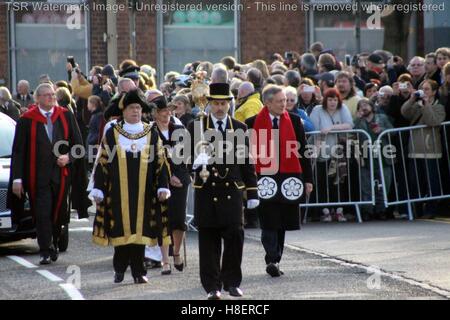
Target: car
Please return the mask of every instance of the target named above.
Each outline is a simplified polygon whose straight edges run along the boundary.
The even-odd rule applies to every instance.
[[[36,238],[36,232],[32,217],[30,213],[28,200],[25,205],[24,215],[16,222],[12,222],[11,212],[7,207],[7,199],[8,187],[10,176],[11,157],[16,123],[8,116],[0,112],[0,241],[16,241],[28,238]],[[58,246],[61,253],[67,250],[68,242],[68,225],[62,226],[62,231]]]
[[[0,113],[0,240],[5,241],[14,241],[26,238],[35,238],[36,234],[31,215],[29,214],[29,210],[25,210],[25,214],[17,223],[13,223],[11,217],[11,212],[7,207],[7,197],[10,172],[12,147],[13,143],[16,123],[7,115]],[[25,207],[29,207],[27,203]]]

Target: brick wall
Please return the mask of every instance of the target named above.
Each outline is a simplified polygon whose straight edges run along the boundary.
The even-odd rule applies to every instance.
[[[107,44],[103,38],[103,34],[107,32],[107,16],[106,11],[92,10],[90,13],[90,27],[91,25],[90,34],[90,58],[91,66],[98,65],[105,65],[107,62]],[[106,3],[106,0],[95,0],[94,3]]]
[[[293,51],[304,52],[305,48],[305,14],[301,10],[282,12],[278,10],[270,11],[257,10],[253,0],[242,1],[244,4],[245,10],[241,12],[240,27],[241,62],[246,63],[256,59],[261,59],[268,60],[271,54],[275,52],[282,54],[286,51]],[[279,5],[280,0],[263,1],[267,4],[272,4]],[[285,0],[284,3],[300,3],[295,0]],[[247,9],[247,4],[251,5],[251,9]]]
[[[136,12],[136,59],[139,64],[149,64],[155,67],[157,58],[157,22],[156,13],[147,11]]]
[[[7,6],[3,3],[0,3],[0,86],[5,85],[9,87],[12,85],[8,82],[9,80],[9,74],[8,53],[8,26],[7,28],[8,20]]]

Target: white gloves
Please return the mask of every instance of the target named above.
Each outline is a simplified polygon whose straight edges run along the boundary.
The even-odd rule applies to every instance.
[[[193,165],[193,169],[195,170],[199,167],[203,165],[207,165],[210,158],[206,153],[202,152],[203,153],[200,153],[194,161]]]
[[[104,198],[104,195],[102,191],[98,189],[92,189],[88,196],[89,199],[93,200],[98,204],[102,202]]]
[[[253,209],[259,206],[260,201],[256,199],[251,199],[247,201],[247,209]]]
[[[165,199],[166,201],[169,197],[170,199],[171,194],[170,190],[166,188],[160,188],[157,190],[157,194],[159,198],[160,197],[161,193],[166,193],[166,199]]]

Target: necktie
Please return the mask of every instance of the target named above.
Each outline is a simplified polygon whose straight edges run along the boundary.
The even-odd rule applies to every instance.
[[[223,127],[223,121],[219,120],[220,121],[217,121],[218,126],[218,130],[222,133],[225,133],[225,131]]]
[[[279,129],[278,122],[278,118],[274,117],[272,121],[273,123],[273,129]]]
[[[48,112],[44,115],[46,115],[47,121],[47,132],[50,142],[52,142],[53,130],[53,124],[51,120],[51,114],[52,113]]]

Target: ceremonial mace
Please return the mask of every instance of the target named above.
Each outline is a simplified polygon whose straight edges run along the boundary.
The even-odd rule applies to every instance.
[[[196,79],[192,82],[191,89],[193,100],[200,110],[198,117],[200,118],[200,122],[201,146],[200,153],[206,153],[206,146],[209,144],[205,141],[204,134],[204,120],[206,116],[205,109],[208,103],[206,96],[209,95],[209,86],[206,84],[204,72],[199,72]],[[207,170],[207,165],[203,164],[199,175],[202,180],[205,184],[211,173]]]

